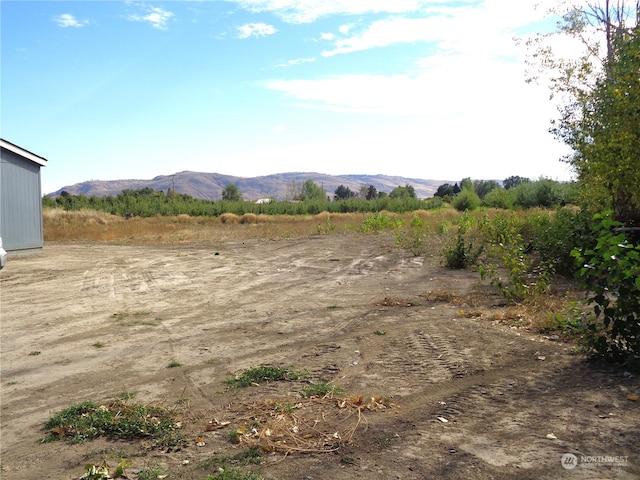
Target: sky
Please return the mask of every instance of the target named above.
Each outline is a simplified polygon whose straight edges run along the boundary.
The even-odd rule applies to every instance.
[[[504,179],[513,175],[569,181],[573,174],[561,158],[568,150],[547,131],[558,109],[546,86],[525,83],[525,47],[513,40],[553,29],[556,23],[532,0],[303,0],[59,1],[1,0],[0,136],[4,139],[49,160],[42,172],[43,194],[86,180],[149,179],[186,170],[249,177],[288,172],[316,172],[328,174],[381,174],[433,180]]]

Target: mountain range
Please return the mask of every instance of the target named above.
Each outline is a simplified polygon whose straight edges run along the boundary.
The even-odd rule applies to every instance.
[[[211,200],[220,200],[223,190],[230,184],[235,184],[244,200],[254,200],[270,198],[278,200],[289,200],[304,182],[310,179],[323,188],[332,199],[335,191],[341,184],[357,194],[363,185],[372,185],[380,192],[388,193],[398,186],[412,185],[418,198],[428,198],[433,196],[440,184],[454,182],[421,179],[382,175],[330,175],[319,173],[307,173],[301,172],[276,174],[254,177],[241,177],[212,173],[184,171],[170,175],[158,176],[150,180],[136,179],[111,180],[107,181],[91,180],[64,187],[47,195],[56,196],[65,191],[70,194],[102,197],[107,196],[116,196],[124,190],[136,190],[149,187],[156,191],[174,189],[177,193],[186,194],[196,198]]]

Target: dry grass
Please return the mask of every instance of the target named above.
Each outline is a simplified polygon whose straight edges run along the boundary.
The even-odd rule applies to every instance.
[[[328,220],[334,228],[332,233],[344,233],[356,231],[364,218],[363,214],[334,214],[322,213],[318,215],[257,215],[249,213],[242,216],[227,212],[219,217],[193,217],[183,214],[176,216],[161,216],[145,218],[135,217],[128,219],[102,212],[89,210],[71,211],[45,208],[43,212],[44,240],[50,242],[78,241],[128,243],[175,243],[213,241],[228,239],[267,239],[298,238],[318,235],[318,225],[325,227]]]
[[[257,222],[258,217],[256,214],[250,213],[244,213],[240,219],[240,223],[243,224],[256,224]]]
[[[234,405],[225,413],[234,419],[234,423],[239,426],[232,432],[234,441],[250,448],[258,448],[266,452],[274,452],[286,455],[297,453],[324,453],[335,452],[342,446],[350,443],[358,430],[366,431],[368,424],[365,414],[381,411],[394,407],[387,398],[375,395],[368,397],[336,398],[330,396],[301,399],[292,405],[281,401],[268,401],[246,405]],[[216,421],[210,423],[214,430]]]
[[[231,213],[225,213],[218,217],[194,217],[184,214],[173,216],[159,216],[146,218],[136,217],[128,219],[102,212],[89,210],[73,211],[45,208],[43,212],[44,236],[45,241],[77,241],[131,243],[175,243],[213,241],[228,239],[266,239],[300,238],[317,235],[321,229],[325,233],[340,234],[356,232],[369,214],[359,213],[343,213],[337,214],[322,212],[316,215],[257,215],[248,213],[241,216]],[[455,218],[456,212],[433,212],[421,211],[420,215],[427,224],[435,225],[444,219]],[[402,215],[385,212],[388,216],[405,219],[407,226],[413,216],[413,212]]]

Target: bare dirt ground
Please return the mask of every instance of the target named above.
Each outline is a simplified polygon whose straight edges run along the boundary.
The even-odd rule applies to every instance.
[[[316,429],[299,442],[300,450],[265,452],[260,466],[239,467],[275,479],[366,479],[640,478],[640,404],[627,398],[640,392],[640,379],[619,369],[591,364],[572,352],[572,345],[496,322],[500,299],[479,283],[477,273],[441,268],[439,252],[418,258],[394,247],[392,236],[350,234],[270,241],[246,240],[168,245],[124,245],[48,243],[42,255],[12,259],[1,273],[1,451],[2,479],[78,479],[87,463],[131,461],[130,475],[148,465],[158,465],[172,479],[203,479],[216,471],[202,466],[215,455],[235,455],[247,446],[230,443],[229,431],[278,402],[295,406],[301,429],[312,416]],[[176,407],[188,442],[180,449],[145,448],[145,442],[96,440],[80,444],[60,442],[41,443],[44,422],[57,412],[81,400],[106,401],[123,392],[135,392],[135,401]],[[377,395],[390,398],[385,409],[338,408],[340,398],[305,400],[299,395],[304,382],[277,382],[230,391],[222,382],[245,369],[261,365],[293,366],[344,389],[345,398]],[[565,454],[627,457],[627,463],[584,462],[569,470],[560,465]],[[316,448],[310,442],[324,435],[328,438]],[[167,368],[173,360],[183,366]]]

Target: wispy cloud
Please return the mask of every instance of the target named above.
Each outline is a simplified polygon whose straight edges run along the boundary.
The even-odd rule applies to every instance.
[[[312,63],[316,61],[316,57],[307,57],[303,58],[293,59],[283,63],[276,65],[276,67],[289,67],[303,64],[308,63]]]
[[[148,6],[146,9],[146,13],[141,15],[133,14],[128,17],[131,21],[147,22],[154,28],[166,31],[169,20],[175,15],[171,12],[159,7]]]
[[[431,5],[418,14],[400,16],[396,15],[374,21],[362,28],[339,28],[337,33],[322,35],[323,40],[330,41],[333,47],[323,51],[322,55],[326,57],[360,51],[402,43],[433,42],[441,52],[450,53],[489,55],[514,55],[514,45],[513,38],[518,28],[544,17],[544,12],[536,11],[533,5],[524,5],[517,8],[509,8],[508,0],[485,0],[474,4]]]
[[[273,34],[277,32],[277,29],[273,26],[268,24],[262,23],[248,23],[237,27],[238,34],[236,38],[242,39],[246,39],[252,37],[258,38],[268,36]]]
[[[449,25],[445,25],[446,21],[440,18],[432,17],[428,18],[400,18],[376,21],[371,24],[364,30],[347,38],[343,35],[334,37],[333,48],[322,52],[323,56],[330,56],[381,47],[397,43],[412,43],[420,41],[435,41],[443,38]]]
[[[531,5],[508,9],[508,0],[486,0],[473,5],[454,3],[450,6],[442,4],[409,18],[397,15],[374,21],[363,28],[339,29],[333,34],[323,34],[322,39],[333,46],[321,53],[326,57],[397,44],[422,42],[431,44],[422,58],[415,58],[400,71],[383,75],[336,75],[318,79],[276,80],[267,83],[266,87],[283,93],[299,105],[342,111],[367,112],[386,114],[437,115],[444,118],[466,110],[473,104],[476,111],[491,110],[498,100],[505,103],[500,107],[507,111],[512,109],[509,98],[526,96],[522,58],[525,52],[514,44],[513,37],[517,29],[544,16],[544,12],[535,13]]]
[[[323,1],[317,0],[232,0],[240,7],[253,12],[271,12],[287,22],[292,23],[311,23],[319,18],[331,15],[361,15],[370,13],[391,14],[397,14],[421,11],[430,6],[451,3],[450,0],[327,0]],[[464,3],[475,3],[477,0],[460,0]]]
[[[58,26],[63,28],[72,27],[78,28],[79,27],[83,27],[89,24],[89,20],[80,20],[76,19],[74,15],[68,13],[64,13],[53,17],[53,20]]]

